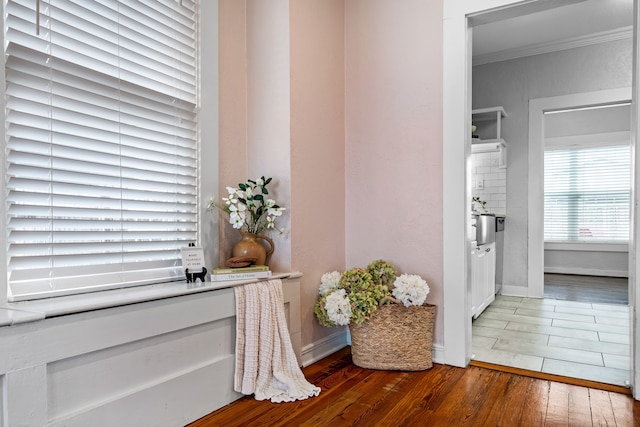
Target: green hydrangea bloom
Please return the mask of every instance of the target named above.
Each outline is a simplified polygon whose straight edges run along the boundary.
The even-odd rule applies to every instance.
[[[379,284],[384,285],[391,289],[394,281],[397,276],[397,272],[395,268],[388,262],[384,260],[380,259],[371,262],[367,267],[367,270],[371,275],[374,281]]]
[[[352,321],[357,324],[361,324],[370,318],[371,314],[377,309],[379,301],[384,297],[390,295],[388,288],[384,285],[375,282],[368,270],[363,268],[353,268],[343,273],[340,282],[340,288],[345,289],[351,303],[352,315]]]

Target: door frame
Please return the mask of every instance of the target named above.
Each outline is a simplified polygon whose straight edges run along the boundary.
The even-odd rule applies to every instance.
[[[614,89],[534,99],[529,100],[529,127],[528,162],[529,166],[528,177],[528,275],[528,297],[542,298],[544,294],[544,180],[539,178],[544,175],[544,112],[549,111],[616,103],[632,100],[632,87]]]

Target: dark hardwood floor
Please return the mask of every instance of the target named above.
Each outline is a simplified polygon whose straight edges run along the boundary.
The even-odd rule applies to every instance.
[[[617,304],[628,305],[628,278],[557,274],[544,273],[544,297],[565,300],[594,303]]]
[[[319,396],[302,401],[276,404],[266,401],[257,401],[251,396],[247,396],[208,415],[193,423],[188,427],[235,426],[382,426],[506,426],[640,426],[640,402],[635,401],[627,394],[574,385],[473,366],[465,369],[436,364],[430,370],[416,372],[382,371],[363,369],[352,364],[348,347],[302,370],[307,379],[323,389]]]

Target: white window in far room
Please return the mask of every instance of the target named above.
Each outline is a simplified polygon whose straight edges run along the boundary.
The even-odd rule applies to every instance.
[[[544,160],[545,169],[544,178],[544,238],[546,242],[572,242],[625,243],[629,240],[631,151],[629,145],[546,150]]]

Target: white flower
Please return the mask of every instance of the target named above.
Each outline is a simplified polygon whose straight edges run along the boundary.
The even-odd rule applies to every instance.
[[[269,207],[267,210],[267,215],[275,217],[280,217],[285,209],[285,208],[280,207],[278,208]]]
[[[241,229],[245,222],[243,218],[239,217],[234,217],[236,218],[230,218],[230,222],[233,226],[234,229]]]
[[[264,185],[264,180],[261,178],[260,178],[256,180],[256,185],[259,187],[263,187]]]
[[[349,300],[344,289],[339,289],[326,296],[325,309],[330,320],[337,325],[343,326],[349,324],[351,316],[351,308]]]
[[[268,208],[272,208],[276,203],[274,199],[268,198],[270,199],[266,199],[265,204],[266,207]]]
[[[271,216],[267,216],[267,224],[266,228],[269,229],[274,229],[275,227],[275,217]]]
[[[211,210],[217,206],[216,203],[215,198],[213,197],[211,197],[207,204],[207,209],[210,210]]]
[[[428,284],[419,275],[413,275],[403,274],[394,280],[394,288],[392,292],[393,296],[402,302],[407,307],[413,305],[420,306],[425,302],[430,290]]]
[[[332,272],[323,274],[321,278],[321,284],[319,290],[319,295],[323,296],[332,290],[338,288],[339,282],[342,274],[337,271]]]
[[[244,225],[246,217],[246,206],[241,204],[237,205],[233,204],[229,206],[230,213],[230,217],[229,221],[233,226],[233,228],[239,229]]]

